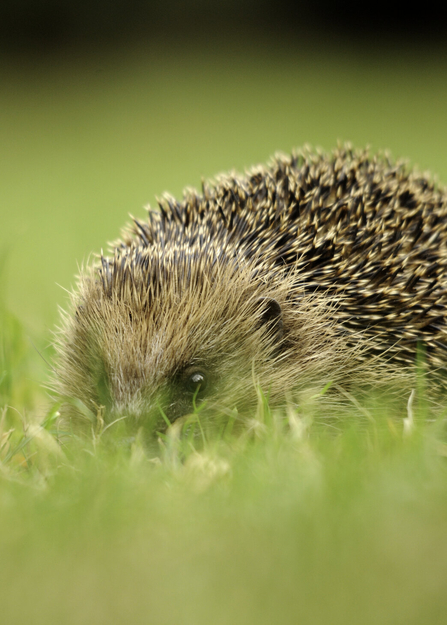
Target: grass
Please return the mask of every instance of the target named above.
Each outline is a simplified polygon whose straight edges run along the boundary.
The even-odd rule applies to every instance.
[[[2,623],[128,623],[181,624],[362,623],[445,623],[447,564],[447,501],[445,417],[427,418],[426,407],[415,404],[405,418],[413,423],[409,429],[387,406],[386,398],[361,407],[370,417],[361,421],[353,404],[335,427],[325,427],[325,415],[290,409],[284,414],[272,414],[263,396],[249,428],[236,438],[229,430],[193,438],[174,425],[153,450],[145,451],[137,438],[129,448],[98,432],[90,440],[72,439],[60,445],[56,433],[57,405],[39,413],[26,390],[30,364],[21,349],[23,330],[17,321],[3,309],[2,394],[0,436],[0,576]]]
[[[200,186],[200,177],[266,160],[269,154],[309,142],[329,149],[340,139],[387,149],[439,174],[446,182],[446,58],[417,50],[375,50],[370,54],[315,45],[312,49],[272,49],[263,45],[217,50],[144,50],[42,64],[37,60],[24,67],[1,67],[2,167],[0,252],[6,253],[8,285],[0,284],[7,306],[0,305],[0,622],[11,624],[143,623],[152,625],[391,624],[420,625],[444,623],[447,610],[447,500],[445,418],[441,409],[435,416],[422,401],[413,401],[414,426],[408,429],[407,405],[393,406],[389,397],[375,397],[359,406],[348,400],[342,419],[317,409],[271,415],[263,400],[247,431],[236,437],[228,429],[193,439],[173,428],[148,454],[136,439],[131,448],[118,444],[113,428],[86,441],[73,438],[61,445],[56,436],[57,406],[50,407],[41,385],[48,376],[48,365],[37,356],[29,336],[47,361],[51,361],[50,330],[55,323],[57,302],[63,304],[73,276],[82,260],[117,237],[129,211],[143,216],[142,205],[167,189],[178,196],[185,185]]]

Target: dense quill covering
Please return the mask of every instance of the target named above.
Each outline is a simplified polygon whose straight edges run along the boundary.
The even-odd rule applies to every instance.
[[[73,400],[64,407],[68,418],[83,420],[86,413],[79,410],[79,402],[94,415],[103,406],[110,419],[118,414],[153,428],[162,413],[171,421],[191,411],[196,402],[206,400],[208,410],[239,411],[250,404],[257,383],[276,401],[301,388],[317,388],[333,380],[340,384],[374,378],[374,373],[393,363],[407,367],[414,363],[418,342],[424,343],[428,365],[435,369],[442,368],[446,360],[447,248],[447,195],[426,177],[382,155],[371,157],[367,151],[353,151],[348,145],[330,153],[300,151],[289,156],[277,155],[268,165],[254,168],[244,175],[229,174],[203,185],[202,194],[187,189],[182,202],[166,195],[145,222],[136,219],[98,264],[82,273],[73,300],[73,311],[66,315],[59,337],[58,392]]]

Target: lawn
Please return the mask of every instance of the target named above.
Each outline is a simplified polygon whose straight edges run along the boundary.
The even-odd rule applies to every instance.
[[[269,624],[274,623],[444,624],[447,611],[447,495],[445,411],[442,404],[429,408],[420,398],[411,406],[390,404],[388,397],[371,397],[360,406],[347,398],[345,413],[336,419],[316,405],[273,414],[262,405],[245,431],[236,437],[227,429],[192,438],[174,428],[146,451],[137,438],[129,447],[112,433],[93,432],[90,439],[65,438],[61,445],[57,436],[57,406],[52,405],[45,389],[54,356],[50,335],[79,265],[116,237],[131,213],[143,217],[143,206],[166,190],[178,195],[186,185],[199,186],[202,177],[264,161],[276,150],[287,151],[306,142],[329,149],[339,140],[386,149],[434,172],[447,183],[446,59],[440,55],[393,49],[361,54],[348,49],[275,49],[231,46],[201,54],[196,50],[139,49],[74,58],[3,65],[0,99],[2,183],[0,193],[1,226],[0,387],[0,579],[1,623]]]

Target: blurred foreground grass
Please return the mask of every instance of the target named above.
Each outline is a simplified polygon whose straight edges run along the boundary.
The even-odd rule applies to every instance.
[[[22,327],[3,309],[2,322],[10,338],[2,343],[0,425],[0,590],[2,623],[50,623],[239,624],[304,623],[359,624],[444,624],[447,607],[447,483],[445,417],[430,418],[425,406],[414,405],[414,427],[405,435],[402,419],[388,409],[387,397],[368,412],[369,419],[359,420],[354,404],[333,427],[325,427],[327,415],[297,410],[272,416],[264,405],[242,436],[210,436],[206,441],[189,439],[174,427],[156,448],[146,453],[136,439],[128,449],[112,437],[107,442],[97,435],[90,441],[71,439],[62,446],[56,441],[55,408],[39,415],[29,394],[29,358],[21,351]]]

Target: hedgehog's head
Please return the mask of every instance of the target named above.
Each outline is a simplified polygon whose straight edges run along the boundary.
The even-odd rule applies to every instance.
[[[208,244],[202,248],[181,246],[165,248],[132,246],[117,250],[112,261],[102,257],[100,266],[83,274],[73,298],[73,312],[67,315],[58,340],[59,360],[57,374],[57,390],[68,400],[62,410],[69,420],[84,421],[86,414],[96,415],[102,406],[107,422],[122,417],[134,427],[142,427],[154,431],[201,406],[206,408],[201,414],[227,413],[237,408],[239,416],[254,402],[257,384],[273,399],[281,397],[300,381],[325,375],[327,381],[344,358],[343,342],[330,323],[328,309],[314,297],[301,295],[296,276],[263,267],[257,262],[230,256],[223,250]]]

